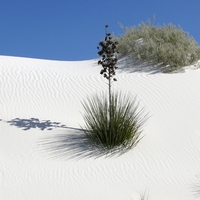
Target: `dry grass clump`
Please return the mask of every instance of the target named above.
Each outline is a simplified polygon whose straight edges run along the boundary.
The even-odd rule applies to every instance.
[[[152,25],[150,20],[146,23],[140,23],[137,27],[135,26],[130,28],[126,28],[124,34],[116,38],[118,41],[118,50],[123,56],[129,55],[135,58],[153,63],[159,66],[167,66],[166,71],[171,71],[178,70],[185,66],[191,65],[200,59],[200,48],[195,39],[189,36],[189,34],[182,30],[180,26],[176,27],[175,25],[171,24],[161,26],[157,26],[153,24]]]
[[[110,108],[108,99],[106,95],[102,94],[101,96],[96,95],[92,98],[88,98],[83,104],[84,109],[85,113],[83,117],[85,122],[84,132],[91,144],[99,149],[104,152],[112,153],[118,151],[131,149],[133,147],[140,141],[139,137],[142,131],[142,127],[147,118],[143,111],[138,109],[138,104],[135,99],[133,101],[130,95],[112,94],[111,101],[111,116],[110,113]]]

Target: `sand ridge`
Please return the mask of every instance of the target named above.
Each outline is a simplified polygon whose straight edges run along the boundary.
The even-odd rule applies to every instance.
[[[97,64],[97,59],[85,61],[56,61],[14,57],[0,56],[0,160],[0,196],[3,200],[42,199],[52,200],[57,199],[62,200],[115,199],[138,199],[145,191],[150,200],[171,200],[182,199],[188,200],[198,198],[200,166],[200,122],[200,94],[199,90],[200,80],[200,69],[193,69],[187,68],[186,72],[173,74],[153,73],[145,71],[136,71],[132,72],[123,69],[122,62],[118,65],[120,70],[116,72],[118,81],[113,84],[113,90],[129,93],[140,100],[141,106],[144,106],[151,116],[143,130],[144,137],[134,149],[120,156],[108,157],[90,149],[80,130],[80,126],[84,123],[82,117],[83,108],[81,103],[87,96],[107,90],[107,83],[99,73],[101,68]]]

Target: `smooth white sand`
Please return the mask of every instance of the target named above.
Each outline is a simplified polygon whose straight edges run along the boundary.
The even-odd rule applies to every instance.
[[[200,69],[187,68],[185,73],[170,74],[154,73],[138,70],[137,66],[125,68],[126,61],[121,60],[118,65],[117,77],[118,81],[113,83],[113,90],[129,93],[140,100],[141,107],[145,106],[151,116],[143,130],[145,136],[135,148],[120,156],[106,157],[90,150],[79,129],[84,122],[82,116],[83,109],[81,103],[87,96],[107,90],[106,80],[99,74],[101,66],[97,65],[97,59],[85,61],[54,61],[4,56],[0,56],[0,200],[105,200],[138,200],[145,193],[149,200],[190,200],[200,198],[200,160]]]

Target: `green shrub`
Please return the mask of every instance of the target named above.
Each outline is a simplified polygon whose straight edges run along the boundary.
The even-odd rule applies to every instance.
[[[136,103],[136,99],[132,100],[130,95],[112,94],[111,101],[111,115],[110,115],[108,98],[104,93],[100,96],[96,95],[90,98],[83,102],[84,112],[85,110],[84,119],[85,123],[84,132],[87,138],[91,143],[92,145],[105,152],[113,152],[117,150],[127,150],[135,146],[139,141],[139,137],[142,131],[141,129],[148,116],[143,114],[143,109],[138,111],[138,103]]]
[[[124,35],[114,38],[118,40],[118,50],[123,56],[131,55],[134,59],[138,59],[150,62],[154,64],[159,64],[159,66],[168,66],[168,70],[177,70],[185,66],[191,65],[195,62],[200,59],[200,48],[196,41],[187,33],[182,30],[180,26],[178,28],[171,24],[160,26],[152,25],[150,20],[146,23],[141,23],[136,27],[126,28]]]

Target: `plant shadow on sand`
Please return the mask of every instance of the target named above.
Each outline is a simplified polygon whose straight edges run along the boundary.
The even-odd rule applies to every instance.
[[[162,73],[166,73],[169,68],[160,64],[156,65],[152,63],[146,62],[148,61],[143,61],[135,58],[135,59],[130,56],[125,56],[127,57],[121,56],[119,59],[118,64],[120,67],[118,68],[122,70],[120,71],[125,71],[129,73],[140,72],[142,73],[143,72],[151,74]],[[181,70],[178,71],[181,72]],[[175,74],[175,71],[174,72]]]
[[[37,118],[35,118],[25,119],[16,118],[9,121],[5,121],[8,123],[13,126],[15,126],[19,128],[21,128],[25,131],[29,130],[33,128],[38,128],[43,131],[43,130],[47,129],[45,130],[52,130],[54,128],[67,128],[67,126],[65,125],[63,125],[59,122],[53,122],[49,120],[40,120]]]
[[[56,134],[49,137],[44,138],[40,141],[40,145],[45,153],[47,153],[50,158],[62,160],[71,159],[80,159],[94,157],[92,158],[97,158],[102,156],[106,154],[104,152],[100,152],[97,148],[93,147],[86,137],[85,136],[83,130],[81,129],[73,128],[69,127],[67,128],[68,130],[67,131],[63,131],[63,133]]]
[[[110,157],[116,155],[120,155],[125,152],[112,151],[112,153],[108,153],[107,151],[98,149],[91,144],[84,134],[84,130],[67,126],[62,124],[59,122],[53,122],[50,120],[40,120],[37,118],[24,119],[16,118],[9,121],[4,121],[12,126],[15,126],[22,129],[22,130],[27,131],[34,128],[40,129],[42,131],[46,130],[50,131],[54,129],[54,134],[56,128],[60,130],[56,130],[56,132],[62,131],[59,133],[45,137],[38,142],[43,151],[51,158],[58,159],[80,159],[94,157],[92,158],[97,158],[103,156]]]
[[[98,149],[98,148],[92,145],[85,135],[84,130],[76,128],[71,127],[67,127],[67,130],[63,131],[61,129],[62,133],[58,133],[44,138],[39,141],[40,146],[45,153],[49,155],[47,156],[53,159],[66,160],[70,159],[77,160],[89,158],[97,158],[102,157],[104,156],[108,158],[116,156],[119,156],[128,151],[129,150],[121,150],[115,149],[110,152],[107,151],[102,149]]]

